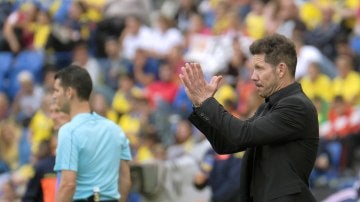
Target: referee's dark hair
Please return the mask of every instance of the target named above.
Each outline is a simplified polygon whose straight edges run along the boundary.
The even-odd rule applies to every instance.
[[[64,68],[60,70],[55,74],[54,78],[60,80],[60,83],[62,87],[66,88],[70,87],[76,90],[78,96],[80,100],[84,100],[89,101],[93,86],[91,78],[87,70],[79,66],[75,65],[71,65],[69,66]]]

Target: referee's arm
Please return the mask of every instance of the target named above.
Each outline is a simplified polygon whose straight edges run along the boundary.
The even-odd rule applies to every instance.
[[[119,171],[119,177],[118,184],[119,182],[118,189],[119,187],[119,192],[121,195],[119,202],[126,202],[131,185],[130,170],[129,161],[127,160],[121,160]]]
[[[60,184],[58,190],[56,194],[56,202],[72,202],[76,187],[76,172],[74,171],[66,170],[62,170],[61,173],[61,177]]]

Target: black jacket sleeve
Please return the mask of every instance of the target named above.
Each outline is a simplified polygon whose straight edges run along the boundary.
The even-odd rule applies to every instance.
[[[257,116],[245,121],[243,121],[233,116],[228,112],[217,102],[215,98],[211,97],[206,100],[202,105],[202,106],[193,111],[189,119],[207,138],[217,153],[231,153],[245,150],[246,148],[260,145],[285,142],[295,140],[301,137],[301,132],[306,128],[307,113],[311,110],[307,108],[305,103],[300,99],[290,97],[283,100],[272,107],[270,112],[263,116]]]

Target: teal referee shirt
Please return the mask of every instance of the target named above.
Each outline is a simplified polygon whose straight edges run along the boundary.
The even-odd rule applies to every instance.
[[[93,112],[94,113],[84,113],[76,115],[70,122],[62,126],[59,131],[57,148],[56,153],[56,160],[54,170],[60,172],[63,170],[68,170],[77,172],[76,185],[76,190],[73,199],[85,199],[93,194],[93,188],[96,186],[100,188],[101,200],[120,199],[120,194],[118,191],[118,180],[120,160],[131,160],[131,154],[128,140],[120,127],[111,121]]]

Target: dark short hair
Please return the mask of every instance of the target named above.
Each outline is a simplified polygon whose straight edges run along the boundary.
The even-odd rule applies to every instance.
[[[89,100],[92,90],[93,86],[91,78],[87,70],[76,65],[71,65],[69,66],[64,68],[60,70],[56,73],[54,77],[55,79],[59,79],[60,81],[61,86],[65,88],[70,87],[76,90],[78,96],[80,100]]]
[[[294,43],[289,39],[282,35],[278,34],[267,36],[254,42],[250,47],[251,54],[265,54],[265,62],[266,62],[276,67],[279,63],[284,62],[288,67],[293,78],[295,75],[297,60],[297,56]]]

